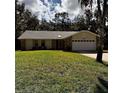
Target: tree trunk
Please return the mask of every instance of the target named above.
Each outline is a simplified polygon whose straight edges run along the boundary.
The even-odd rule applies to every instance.
[[[97,51],[97,57],[96,59],[98,62],[102,62],[102,58],[103,50],[101,46],[100,46]]]
[[[104,36],[103,38],[104,30],[104,25],[102,24],[100,29],[98,29],[99,37],[97,37],[97,57],[96,59],[98,62],[102,62],[103,48],[103,40]]]
[[[99,37],[97,37],[97,54],[96,61],[103,63],[102,62],[103,47],[103,39],[104,25],[104,21],[103,23],[104,19],[103,21],[104,18],[103,18],[100,4],[100,0],[97,0],[98,16],[99,14],[98,18],[97,23],[98,21],[98,30],[97,28]]]

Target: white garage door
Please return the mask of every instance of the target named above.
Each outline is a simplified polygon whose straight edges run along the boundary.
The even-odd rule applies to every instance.
[[[72,50],[78,51],[79,50],[96,50],[96,44],[95,40],[72,40]]]

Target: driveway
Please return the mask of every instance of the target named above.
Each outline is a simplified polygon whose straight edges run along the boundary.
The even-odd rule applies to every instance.
[[[81,55],[84,55],[92,58],[96,58],[97,54],[95,53],[81,53]],[[103,53],[103,59],[101,60],[106,61],[108,62],[108,53]]]

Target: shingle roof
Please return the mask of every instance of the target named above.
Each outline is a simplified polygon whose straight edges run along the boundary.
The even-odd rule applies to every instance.
[[[26,31],[17,39],[63,39],[71,36],[77,33],[79,32],[73,31],[67,31],[69,32],[65,31]]]
[[[85,30],[83,31],[26,31],[17,39],[63,39],[71,36],[76,34],[80,32],[88,32],[92,34],[97,35],[89,31]]]

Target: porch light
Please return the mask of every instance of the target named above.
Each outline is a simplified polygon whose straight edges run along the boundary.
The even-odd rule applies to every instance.
[[[58,38],[61,38],[63,36],[59,35],[58,34]]]

